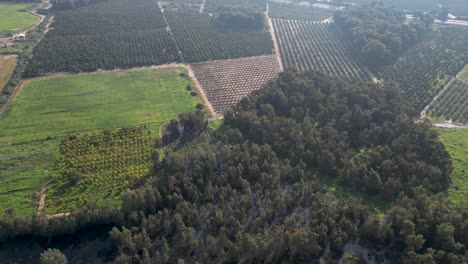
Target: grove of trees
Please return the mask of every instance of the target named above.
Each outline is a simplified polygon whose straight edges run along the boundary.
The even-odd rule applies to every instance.
[[[397,58],[402,52],[422,40],[426,32],[430,30],[430,24],[427,17],[422,14],[413,21],[405,23],[406,17],[402,10],[391,8],[360,6],[349,8],[340,11],[336,12],[334,16],[334,20],[344,31],[348,38],[352,39],[355,45],[366,58],[366,63],[371,66],[381,66],[386,64]]]
[[[244,99],[225,117],[224,126],[211,133],[200,113],[182,115],[169,125],[168,134],[172,138],[164,148],[164,155],[153,157],[153,176],[123,194],[121,207],[89,205],[63,218],[49,218],[38,214],[30,223],[9,211],[0,223],[0,239],[13,238],[20,235],[52,236],[65,233],[74,233],[81,229],[106,224],[116,226],[109,232],[110,251],[115,263],[316,263],[322,258],[338,260],[342,257],[345,245],[359,245],[369,250],[378,262],[403,263],[463,263],[468,261],[468,213],[448,204],[444,197],[451,168],[450,158],[433,130],[425,123],[413,123],[417,112],[406,106],[396,88],[390,85],[379,86],[364,82],[344,80],[315,72],[300,73],[295,70],[287,70],[263,89]],[[351,197],[343,198],[328,191],[315,176],[317,171],[328,177],[336,177],[338,181],[371,199],[393,202],[383,214],[376,214],[361,200]],[[358,262],[368,255],[353,258]]]

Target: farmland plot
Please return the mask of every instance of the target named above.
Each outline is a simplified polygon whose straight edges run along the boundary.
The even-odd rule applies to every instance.
[[[185,62],[196,62],[212,60],[218,60],[253,56],[273,54],[273,44],[271,36],[266,29],[257,31],[241,32],[226,32],[219,29],[213,20],[209,15],[192,12],[187,12],[167,10],[165,13],[172,31],[174,34],[176,41],[182,52]]]
[[[447,120],[450,120],[462,123],[468,123],[468,83],[457,78],[453,78],[447,85],[447,86],[443,91],[437,98],[436,100],[432,102],[429,108],[430,115],[440,118],[441,117]]]
[[[362,79],[366,80],[370,78],[369,74],[365,70],[358,53],[353,50],[350,43],[345,40],[340,33],[338,28],[334,24],[315,22],[278,19],[273,19],[273,25],[276,32],[276,36],[280,51],[284,67],[295,67],[301,70],[317,70],[331,75],[347,77],[355,79]]]
[[[266,56],[261,56],[228,60],[198,63],[190,64],[193,70],[195,75],[206,95],[207,99],[213,107],[216,113],[222,115],[230,108],[239,102],[243,98],[255,90],[259,89],[270,80],[276,77],[280,70],[277,59],[273,54]]]
[[[55,16],[52,28],[46,36],[35,49],[33,58],[25,73],[26,77],[42,76],[46,73],[64,71],[69,72],[92,71],[99,69],[130,68],[137,66],[144,66],[162,64],[178,61],[179,57],[172,39],[166,28],[166,24],[159,9],[153,0],[116,0],[102,2],[75,9],[58,12]]]
[[[94,202],[104,206],[107,202],[118,203],[122,190],[129,187],[136,179],[146,176],[150,172],[153,143],[150,128],[146,126],[124,128],[114,131],[107,130],[90,134],[72,135],[66,136],[60,147],[58,166],[48,190],[45,211],[50,214],[68,211],[74,208],[84,206],[89,203]]]
[[[446,27],[441,29],[436,35],[421,43],[415,47],[408,50],[399,60],[383,69],[380,76],[386,81],[392,81],[398,83],[406,99],[417,109],[421,110],[430,103],[433,99],[444,87],[452,77],[462,70],[468,61],[468,30],[461,28]]]

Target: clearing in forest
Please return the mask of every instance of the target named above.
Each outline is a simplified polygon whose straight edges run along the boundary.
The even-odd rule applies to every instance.
[[[456,205],[463,207],[468,208],[468,129],[439,129],[439,138],[444,144],[452,159],[453,165],[453,171],[451,175],[451,184],[448,191],[448,199]]]
[[[29,28],[33,26],[40,20],[39,16],[32,15],[24,10],[34,5],[29,3],[10,3],[0,2],[0,32],[17,32]]]
[[[460,72],[460,73],[456,76],[460,79],[466,82],[468,82],[468,63]]]
[[[270,80],[276,77],[280,70],[277,59],[275,55],[256,56],[255,57],[216,61],[196,63],[190,65],[209,102],[217,114],[222,115],[230,108],[238,103],[244,97],[254,91],[259,89]]]
[[[5,114],[0,119],[0,143],[15,141],[20,141],[62,135],[69,132],[85,131],[145,124],[150,124],[155,130],[164,122],[177,117],[180,113],[194,111],[201,99],[186,89],[187,85],[192,85],[192,81],[188,76],[187,71],[181,67],[169,67],[171,68],[149,69],[108,72],[102,73],[56,76],[33,79],[25,83]]]
[[[338,76],[367,80],[371,78],[363,66],[362,60],[358,53],[351,45],[341,34],[340,29],[332,23],[326,23],[307,21],[303,21],[280,19],[272,19],[273,24],[281,57],[285,68],[290,67],[295,67],[300,70],[315,70],[323,72],[333,76]]]
[[[15,55],[0,55],[0,91],[1,91],[8,81],[15,67],[17,59]]]
[[[54,168],[60,139],[52,139],[50,140],[41,140],[9,144],[0,144],[0,217],[2,217],[7,209],[14,209],[16,213],[21,216],[31,216],[36,212],[38,204],[39,193],[41,189],[46,183],[47,180]]]

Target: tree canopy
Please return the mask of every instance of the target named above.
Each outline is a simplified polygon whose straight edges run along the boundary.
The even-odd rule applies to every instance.
[[[406,17],[402,10],[391,8],[361,6],[357,6],[344,9],[335,13],[334,20],[344,31],[348,37],[352,39],[355,45],[365,57],[367,62],[371,66],[381,66],[398,57],[401,53],[421,40],[429,29],[432,22],[430,15],[426,14],[416,13],[418,14],[413,21],[406,23]]]

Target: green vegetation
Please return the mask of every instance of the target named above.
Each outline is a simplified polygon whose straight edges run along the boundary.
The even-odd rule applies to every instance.
[[[279,18],[299,20],[321,21],[332,16],[335,11],[326,9],[294,4],[285,4],[281,3],[271,2],[269,5],[269,16],[275,18]]]
[[[395,7],[407,10],[414,10],[430,12],[431,11],[440,9],[440,5],[445,6],[449,8],[450,12],[456,15],[461,15],[468,16],[468,2],[461,0],[440,0],[436,1],[424,0],[384,0],[380,1],[364,0],[354,0],[352,2],[363,4],[371,4],[372,2],[377,3],[381,2],[387,7]]]
[[[35,25],[39,21],[39,17],[28,13],[23,10],[33,6],[33,4],[27,3],[10,3],[0,2],[0,32],[15,32],[23,30],[31,27]]]
[[[448,200],[458,206],[468,209],[468,129],[438,129],[439,137],[446,147],[452,159],[454,169],[451,175],[451,184],[448,190]]]
[[[102,206],[109,202],[116,202],[120,200],[122,190],[128,188],[138,178],[148,175],[152,164],[151,160],[153,148],[153,143],[149,127],[137,127],[123,128],[113,132],[106,130],[98,133],[67,136],[61,145],[57,171],[54,175],[48,190],[45,211],[49,214],[67,212],[74,208],[80,208],[90,203],[96,203]]]
[[[401,58],[384,68],[380,75],[385,81],[391,81],[399,84],[404,95],[407,99],[417,110],[421,110],[430,103],[433,99],[444,87],[450,79],[450,76],[455,76],[468,63],[468,32],[465,28],[447,27],[441,27],[423,42],[405,52]]]
[[[37,210],[39,194],[41,189],[45,184],[54,167],[59,144],[59,139],[43,140],[10,144],[0,144],[0,216],[3,216],[4,212],[9,208],[14,209],[18,215],[25,216],[32,216]]]
[[[8,81],[15,67],[16,63],[16,56],[6,55],[7,56],[0,55],[0,91],[1,91]]]
[[[50,31],[34,50],[34,56],[26,71],[25,76],[30,77],[41,76],[48,72],[57,72],[64,71],[69,72],[92,71],[99,69],[130,68],[137,66],[145,66],[163,64],[178,61],[179,57],[171,36],[166,30],[166,24],[156,2],[152,0],[116,0],[112,1],[103,1],[95,4],[55,13],[54,22],[51,26],[54,30]]]
[[[438,95],[437,99],[432,102],[429,107],[429,115],[431,116],[431,120],[434,121],[438,119],[451,120],[460,123],[468,123],[468,82],[463,81],[456,78],[452,78],[452,79],[447,85],[444,89],[442,93]]]
[[[468,82],[468,64],[458,73],[457,77],[467,82]]]
[[[192,84],[184,68],[167,68],[165,69],[151,69],[89,74],[82,74],[41,78],[28,81],[21,90],[6,113],[0,120],[0,142],[17,141],[60,135],[70,132],[84,131],[144,124],[151,124],[155,130],[164,122],[178,116],[179,113],[194,111],[196,105],[201,102],[198,97],[190,95],[190,91],[185,90],[187,85]]]
[[[263,29],[254,31],[226,31],[220,28],[218,24],[210,15],[191,12],[174,11],[168,10],[165,13],[177,43],[182,52],[183,57],[186,62],[194,62],[256,56],[259,55],[272,54],[273,50],[273,44],[271,36],[267,29]]]

